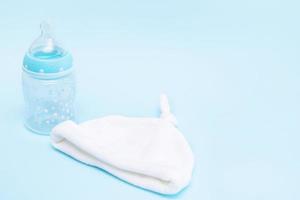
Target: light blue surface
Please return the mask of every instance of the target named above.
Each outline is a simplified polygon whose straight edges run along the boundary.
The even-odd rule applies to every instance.
[[[1,2],[0,11],[0,42],[1,67],[0,80],[0,128],[1,132],[0,147],[0,200],[7,200],[120,199],[132,199],[155,200],[168,198],[139,189],[122,182],[102,171],[84,165],[52,149],[49,144],[49,137],[31,134],[22,126],[21,111],[23,100],[21,89],[21,79],[22,57],[37,34],[40,21],[45,19],[54,25],[57,38],[64,43],[73,54],[78,80],[78,94],[77,99],[81,121],[110,114],[122,114],[130,116],[158,116],[158,98],[161,91],[167,91],[174,112],[177,116],[180,128],[191,145],[196,158],[196,166],[191,184],[186,190],[170,199],[232,200],[275,199],[285,200],[300,199],[299,189],[300,171],[299,147],[300,135],[300,54],[299,2],[286,0],[216,1],[108,1],[104,2],[87,0],[82,2],[53,0],[47,4],[39,1],[17,1]]]

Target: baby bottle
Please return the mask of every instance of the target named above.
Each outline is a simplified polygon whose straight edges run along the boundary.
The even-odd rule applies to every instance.
[[[41,35],[34,41],[26,54],[25,54],[23,62],[22,79],[23,93],[25,102],[24,117],[24,122],[26,127],[34,132],[41,134],[49,134],[52,128],[59,123],[66,120],[74,119],[75,82],[72,64],[72,55],[64,49],[53,37],[50,32],[49,25],[44,22],[40,25],[41,31]]]

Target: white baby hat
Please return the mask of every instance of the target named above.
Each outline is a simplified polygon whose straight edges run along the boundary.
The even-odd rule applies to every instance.
[[[160,118],[137,118],[121,116],[109,116],[85,122],[78,125],[71,121],[66,121],[53,128],[51,135],[51,141],[53,146],[59,150],[85,163],[101,168],[114,175],[134,185],[163,194],[174,194],[180,191],[187,186],[191,178],[194,163],[193,154],[183,135],[175,126],[176,119],[170,112],[168,101],[166,95],[161,95],[161,107],[162,113]]]

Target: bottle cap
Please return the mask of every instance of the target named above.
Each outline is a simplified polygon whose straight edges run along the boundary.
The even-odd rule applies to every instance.
[[[42,22],[40,26],[41,31],[41,35],[33,42],[30,48],[24,57],[23,64],[23,70],[32,73],[45,74],[60,73],[64,73],[72,69],[72,62],[73,60],[71,54],[66,51],[54,38],[51,33],[49,24]]]

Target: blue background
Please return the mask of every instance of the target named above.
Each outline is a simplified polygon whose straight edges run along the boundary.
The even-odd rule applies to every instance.
[[[299,157],[300,125],[300,66],[299,55],[300,51],[299,3],[290,0],[202,1],[177,1],[171,0],[133,1],[64,1],[54,0],[46,2],[38,1],[0,1],[0,55],[1,60],[0,87],[0,200],[6,200],[115,199],[193,199],[210,200],[285,199],[300,199],[300,161]],[[21,114],[23,101],[21,86],[21,75],[22,59],[30,44],[39,34],[39,24],[41,20],[47,20],[53,25],[55,34],[73,54],[77,73],[79,122],[110,114],[123,114],[129,116],[146,116],[155,117],[159,115],[159,95],[163,90],[168,94],[174,112],[178,119],[179,126],[194,151],[196,162],[193,178],[189,187],[177,195],[166,197],[136,188],[121,181],[96,168],[88,167],[52,149],[49,143],[49,137],[32,134],[23,127]]]

